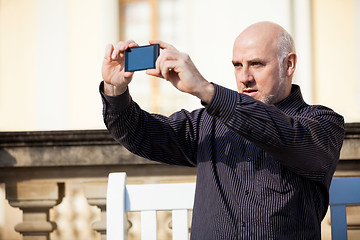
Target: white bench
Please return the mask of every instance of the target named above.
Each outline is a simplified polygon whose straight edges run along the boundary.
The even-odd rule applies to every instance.
[[[107,240],[120,240],[128,238],[126,228],[127,224],[126,212],[131,211],[137,211],[141,212],[141,240],[155,240],[157,237],[156,210],[172,210],[172,230],[173,240],[183,240],[189,238],[188,211],[193,208],[195,189],[195,183],[152,184],[130,185],[126,185],[126,173],[110,173],[108,178],[106,211],[107,213]]]

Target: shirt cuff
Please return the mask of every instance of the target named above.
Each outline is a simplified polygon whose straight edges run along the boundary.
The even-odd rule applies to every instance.
[[[224,122],[226,122],[230,119],[234,112],[239,95],[238,93],[234,91],[216,84],[213,84],[215,89],[214,95],[211,101],[208,105],[204,105],[208,113],[213,116],[221,118]]]
[[[128,88],[123,94],[116,96],[109,96],[104,93],[104,82],[101,82],[100,85],[99,89],[102,99],[104,107],[104,111],[111,113],[120,112],[126,109],[130,104],[132,100]]]

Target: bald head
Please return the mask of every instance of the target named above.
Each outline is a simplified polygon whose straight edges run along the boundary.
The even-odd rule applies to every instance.
[[[252,25],[245,29],[235,40],[233,52],[233,62],[235,69],[235,74],[237,81],[238,91],[261,101],[272,104],[278,102],[286,97],[290,94],[292,78],[296,63],[296,57],[294,43],[291,36],[280,25],[270,22],[260,22]]]
[[[284,32],[285,31],[280,25],[270,22],[260,22],[253,24],[246,28],[238,37],[239,38],[243,37],[248,38],[252,38],[252,36],[266,36],[270,37],[273,36],[277,36],[280,32]]]
[[[279,59],[279,63],[286,57],[289,52],[295,52],[295,47],[293,39],[291,36],[284,28],[277,24],[272,22],[259,22],[249,26],[236,38],[236,41],[241,41],[245,44],[250,44],[248,43],[257,44],[258,47],[261,46],[264,48],[271,48],[275,51]]]

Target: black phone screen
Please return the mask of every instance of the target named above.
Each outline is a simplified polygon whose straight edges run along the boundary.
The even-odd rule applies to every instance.
[[[125,71],[128,72],[132,72],[142,70],[150,69],[154,69],[155,67],[155,63],[159,54],[160,48],[159,44],[155,44],[151,45],[141,46],[137,47],[129,48],[125,51]]]

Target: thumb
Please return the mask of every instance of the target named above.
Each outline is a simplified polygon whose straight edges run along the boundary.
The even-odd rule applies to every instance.
[[[162,78],[164,77],[162,76],[160,71],[157,69],[147,69],[146,72],[147,75],[149,75]]]
[[[134,73],[135,72],[124,72],[124,78],[129,78],[133,77]]]

